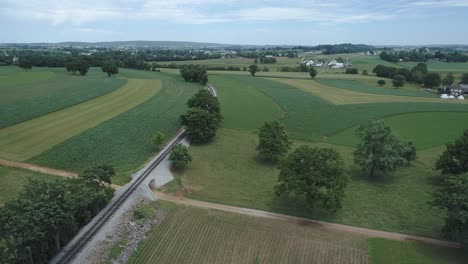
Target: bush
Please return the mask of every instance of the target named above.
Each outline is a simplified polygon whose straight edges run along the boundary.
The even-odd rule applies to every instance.
[[[358,74],[358,69],[356,68],[347,68],[345,72],[347,74]]]
[[[378,80],[377,84],[380,86],[384,86],[386,83],[386,81],[381,79],[382,80]]]
[[[177,144],[172,150],[172,151],[169,157],[169,160],[173,162],[174,167],[177,169],[182,169],[186,167],[191,161],[192,160],[190,155],[186,146],[179,144]]]

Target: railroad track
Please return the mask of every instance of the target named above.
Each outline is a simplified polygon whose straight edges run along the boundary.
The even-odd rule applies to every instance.
[[[99,219],[95,220],[95,224],[83,233],[80,238],[71,245],[55,263],[65,263],[63,264],[71,263],[78,254],[94,236],[107,222],[122,205],[127,199],[145,180],[151,173],[171,151],[174,146],[181,142],[186,135],[186,131],[182,128],[165,148],[159,153],[157,158],[145,169],[143,173],[137,176],[137,179],[133,180],[123,193],[119,195],[115,201],[111,202],[110,206],[106,208],[104,213],[99,216]],[[207,88],[213,96],[217,96],[216,90],[214,88],[211,84],[207,84]]]

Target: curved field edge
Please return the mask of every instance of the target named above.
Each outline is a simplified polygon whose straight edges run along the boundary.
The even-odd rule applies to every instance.
[[[107,94],[123,86],[128,81],[124,78],[109,78],[97,68],[91,68],[87,76],[74,76],[69,73],[63,68],[46,68],[48,69],[34,68],[33,70],[26,72],[16,67],[0,67],[0,91],[2,95],[0,99],[0,113],[2,117],[0,120],[0,129],[26,121],[70,107]]]
[[[235,89],[238,87],[251,86],[260,91],[263,95],[268,97],[285,112],[280,118],[276,117],[285,127],[291,137],[297,139],[313,141],[322,140],[327,138],[348,128],[356,126],[366,121],[378,119],[397,114],[416,112],[440,111],[453,112],[468,112],[467,104],[406,102],[394,102],[336,105],[329,102],[313,94],[276,80],[245,76],[228,75],[228,77],[220,76],[225,78],[229,78],[230,83],[228,88],[232,89],[229,94],[237,93],[236,98],[243,98],[243,94],[242,89]],[[246,129],[245,123],[242,116],[236,111],[223,112],[226,118],[232,118],[229,121],[229,128],[242,130],[254,130],[254,125],[250,126]],[[250,123],[260,127],[263,122],[269,120],[265,117],[269,113],[259,113],[264,108],[260,107],[258,109],[254,109],[248,118],[251,119]],[[220,98],[223,98],[223,87],[216,89],[221,89]],[[272,114],[270,119],[274,118],[276,114]],[[222,100],[220,105],[224,106]]]
[[[139,246],[138,250],[129,259],[128,263],[344,263],[369,263],[364,238],[350,234],[333,232],[317,226],[304,225],[275,220],[252,217],[212,210],[176,205],[167,211],[166,216],[154,226],[148,236]]]
[[[136,106],[157,93],[160,89],[161,83],[157,80],[129,79],[126,85],[119,89],[105,95],[46,115],[5,128],[0,129],[0,155],[2,158],[19,161],[24,161],[76,135]]]
[[[78,172],[94,164],[108,164],[115,167],[117,175],[112,181],[116,184],[124,184],[130,180],[130,174],[140,167],[155,152],[151,143],[152,138],[156,132],[160,131],[165,134],[168,140],[180,127],[179,116],[185,111],[187,100],[203,86],[197,84],[184,82],[181,78],[161,73],[143,73],[127,70],[128,77],[143,77],[149,79],[159,79],[162,83],[161,91],[144,102],[121,114],[81,133],[55,146],[32,158],[29,162],[41,165]]]
[[[451,142],[460,136],[464,130],[468,129],[468,112],[415,112],[411,113],[403,113],[385,117],[378,120],[381,120],[391,127],[394,133],[401,138],[407,140],[411,140],[419,150],[427,149],[441,146]],[[333,144],[353,147],[358,144],[358,139],[355,134],[356,126],[347,129],[328,138],[325,142]]]

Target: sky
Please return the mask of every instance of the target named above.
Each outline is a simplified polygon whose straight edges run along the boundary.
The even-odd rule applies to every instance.
[[[468,44],[468,0],[395,0],[391,1],[363,0],[330,0],[326,1],[306,0],[78,0],[74,1],[52,0],[0,0],[0,43],[84,41],[89,42],[139,40],[189,41],[232,44],[309,45],[347,43],[358,43],[378,45]]]

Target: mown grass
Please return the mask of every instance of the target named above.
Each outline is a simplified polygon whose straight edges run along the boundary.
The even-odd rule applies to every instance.
[[[387,117],[382,119],[386,124],[390,126],[395,134],[401,138],[412,141],[419,150],[441,146],[451,142],[462,134],[464,130],[468,129],[468,112],[423,112],[421,113],[408,113]],[[326,142],[334,144],[349,146],[353,147],[357,145],[358,139],[355,134],[356,127],[352,127],[327,139]]]
[[[137,252],[132,255],[128,263],[345,263],[356,263],[363,264],[368,263],[367,251],[363,245],[363,238],[358,236],[344,233],[336,233],[317,226],[302,225],[275,220],[257,218],[212,210],[189,207],[179,205],[168,212],[163,221],[154,226],[148,238],[142,243]]]
[[[145,101],[156,94],[161,89],[161,82],[157,80],[129,79],[128,83],[121,88],[105,95],[52,113],[5,128],[0,129],[0,157],[11,160],[24,161],[78,134],[128,110]]]
[[[420,244],[412,242],[393,241],[377,238],[372,238],[368,240],[368,250],[370,258],[372,264],[461,264],[466,263],[468,256],[468,252],[458,249],[445,248]]]
[[[106,163],[115,167],[117,175],[112,181],[117,184],[124,184],[130,180],[130,175],[154,154],[154,150],[150,140],[158,130],[164,133],[168,139],[180,128],[179,115],[185,111],[187,100],[202,86],[198,84],[182,82],[181,78],[161,73],[127,70],[122,70],[121,74],[129,78],[159,79],[162,83],[162,88],[158,93],[135,107],[119,115],[81,133],[45,151],[29,160],[30,162],[47,166],[78,172],[94,164]]]
[[[391,231],[435,237],[441,237],[441,229],[444,223],[442,211],[429,205],[433,188],[433,183],[437,178],[437,173],[432,169],[435,160],[443,148],[432,149],[418,152],[418,158],[412,166],[403,168],[391,175],[373,180],[364,175],[353,163],[353,148],[327,144],[296,141],[295,146],[306,144],[321,147],[332,147],[340,153],[345,162],[345,174],[352,178],[347,188],[342,209],[335,214],[330,214],[318,207],[314,208],[309,208],[302,197],[277,197],[274,193],[274,187],[277,182],[278,171],[272,165],[259,161],[258,154],[255,149],[258,139],[256,134],[234,130],[222,129],[212,143],[200,146],[192,146],[189,151],[193,158],[192,163],[182,172],[177,174],[184,186],[195,191],[188,196],[197,199],[294,215],[352,225]]]
[[[0,166],[0,207],[7,202],[12,200],[22,191],[23,187],[27,182],[29,178],[39,179],[46,180],[53,180],[60,179],[60,177],[50,175],[37,172],[33,172],[28,170],[12,168]]]
[[[74,76],[69,73],[63,68],[34,68],[27,72],[17,67],[4,66],[0,68],[0,100],[0,128],[8,126],[77,104],[111,92],[117,89],[126,83],[125,78],[109,78],[99,68],[91,68],[87,76]]]

